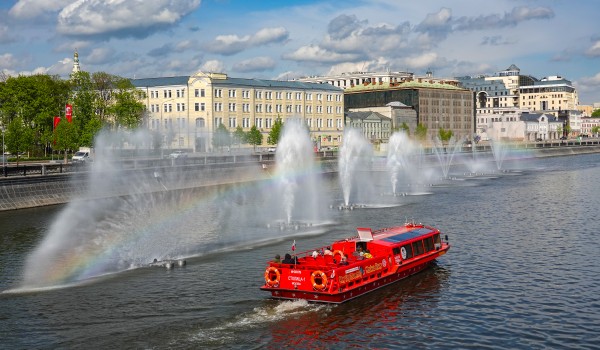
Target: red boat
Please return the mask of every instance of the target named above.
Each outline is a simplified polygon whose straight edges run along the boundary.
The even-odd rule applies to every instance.
[[[331,246],[297,254],[291,261],[270,262],[264,274],[265,284],[260,289],[271,293],[272,297],[278,299],[303,299],[314,302],[333,303],[342,303],[410,276],[428,267],[437,257],[446,253],[450,247],[447,236],[442,240],[440,230],[420,224],[407,223],[402,226],[387,228],[373,231],[369,228],[357,228],[358,236],[334,242]]]

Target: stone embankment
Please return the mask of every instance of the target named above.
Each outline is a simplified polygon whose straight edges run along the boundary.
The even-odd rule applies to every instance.
[[[169,190],[181,190],[211,186],[265,180],[273,176],[274,168],[274,161],[264,162],[188,165],[147,168],[122,170],[116,173],[90,172],[66,173],[35,176],[0,178],[0,211],[14,210],[67,203],[76,199],[86,200],[103,197],[126,196],[136,192],[148,193]],[[592,153],[600,153],[600,145],[536,148],[533,152],[533,157],[565,156]],[[320,171],[324,173],[333,173],[337,171],[337,160],[330,158],[320,160]],[[94,192],[95,187],[90,185],[90,181],[104,181],[102,188]],[[115,177],[106,182],[106,177]]]

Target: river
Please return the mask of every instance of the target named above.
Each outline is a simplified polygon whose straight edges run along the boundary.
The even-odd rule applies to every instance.
[[[264,182],[201,194],[205,198],[165,217],[156,230],[175,241],[152,239],[157,244],[148,251],[157,252],[173,244],[185,244],[190,254],[185,267],[172,269],[134,267],[62,285],[28,289],[21,286],[26,269],[43,269],[46,262],[27,259],[38,246],[49,244],[45,238],[69,207],[64,205],[0,213],[0,343],[4,349],[231,349],[332,348],[445,349],[599,349],[600,301],[599,226],[597,217],[600,206],[600,154],[524,159],[504,163],[505,172],[493,176],[452,181],[446,186],[437,186],[420,195],[395,198],[397,205],[342,211],[326,208],[327,224],[300,232],[267,228],[261,224],[259,208]],[[347,303],[338,305],[309,304],[301,301],[275,301],[260,290],[266,260],[290,250],[293,240],[300,251],[326,245],[334,240],[354,235],[356,227],[382,228],[403,222],[407,219],[433,225],[448,235],[452,247],[433,268]],[[343,198],[336,178],[328,178],[322,183],[325,203],[338,203]],[[176,220],[179,224],[164,224]]]

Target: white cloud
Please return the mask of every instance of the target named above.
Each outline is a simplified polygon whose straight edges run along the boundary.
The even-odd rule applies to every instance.
[[[200,0],[155,0],[135,1],[113,0],[109,1],[101,0],[78,0],[65,7],[59,14],[57,30],[60,34],[68,35],[85,36],[145,37],[157,30],[174,25],[200,5]]]
[[[596,40],[592,45],[586,52],[586,55],[593,57],[600,57],[600,40]]]
[[[4,53],[6,54],[0,54],[0,68],[4,69],[11,70],[19,66],[19,60],[13,54],[9,53]]]
[[[276,66],[276,62],[270,57],[262,56],[264,57],[257,57],[245,60],[238,63],[233,66],[232,69],[237,72],[259,72],[263,71],[272,70]]]
[[[218,60],[210,60],[205,62],[205,63],[201,65],[199,70],[205,72],[223,72],[225,71],[223,62],[222,62]]]
[[[403,64],[409,68],[414,69],[421,70],[429,68],[435,66],[436,62],[439,58],[437,54],[433,52],[429,52],[416,56],[408,57],[402,60]]]
[[[46,15],[47,13],[58,12],[66,6],[73,2],[73,0],[19,0],[8,12],[10,16],[19,19],[30,19]]]
[[[110,47],[104,47],[102,48],[94,48],[85,58],[85,62],[91,64],[103,64],[109,62],[113,57],[116,51]]]
[[[308,61],[326,63],[336,63],[346,61],[354,61],[360,57],[355,54],[342,54],[327,50],[318,46],[310,45],[312,46],[303,46],[291,53],[285,54],[283,56],[284,59],[296,61]]]
[[[289,33],[284,27],[278,27],[276,28],[264,28],[252,35],[248,35],[241,37],[237,35],[219,35],[211,42],[204,45],[205,50],[214,53],[225,55],[232,55],[251,48],[276,43],[284,42],[289,38]]]

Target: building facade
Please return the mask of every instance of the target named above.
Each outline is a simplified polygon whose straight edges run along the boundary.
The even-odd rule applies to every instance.
[[[562,128],[564,128],[564,122],[557,117],[551,114],[543,114],[523,112],[516,112],[511,114],[498,115],[490,114],[491,118],[487,119],[487,126],[485,133],[481,134],[481,139],[485,140],[494,139],[492,140],[527,142],[553,140],[558,140],[562,135]]]
[[[263,136],[263,145],[266,145],[268,135],[275,121],[279,118],[284,122],[294,119],[300,120],[308,127],[312,141],[317,145],[337,147],[341,143],[344,125],[344,109],[343,90],[328,84],[320,84],[289,81],[232,78],[222,73],[211,73],[199,72],[191,76],[142,79],[132,79],[134,87],[145,92],[145,104],[148,110],[146,124],[149,129],[162,135],[163,147],[185,149],[201,152],[212,151],[212,137],[221,123],[232,133],[239,125],[246,133],[252,126],[256,126]]]
[[[363,111],[361,112],[348,112],[346,116],[346,126],[358,129],[362,131],[365,138],[375,145],[383,143],[388,143],[390,137],[392,133],[392,119],[380,113],[371,111]]]

